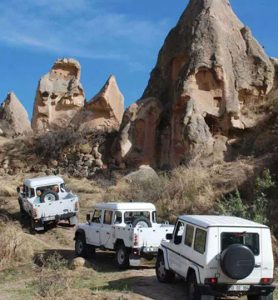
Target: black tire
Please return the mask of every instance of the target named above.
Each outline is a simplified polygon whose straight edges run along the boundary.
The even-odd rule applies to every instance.
[[[85,236],[81,234],[80,234],[76,236],[75,243],[75,254],[84,258],[90,258],[94,257],[95,253],[95,247],[86,243]]]
[[[21,199],[19,197],[18,201],[20,209],[20,216],[22,219],[26,218],[27,214],[25,210],[24,209],[23,204]]]
[[[52,191],[47,190],[41,195],[40,199],[43,204],[46,200],[49,201],[56,201],[60,198],[59,197],[57,193]]]
[[[251,296],[248,296],[247,299],[250,300],[271,300],[275,299],[273,297],[273,293],[268,294],[270,295],[264,296],[258,296],[260,295],[253,296],[255,295]]]
[[[123,243],[121,243],[117,245],[116,250],[116,256],[115,258],[116,264],[118,268],[123,270],[128,268],[129,266],[129,254],[130,254],[128,249],[127,249]]]
[[[255,258],[253,252],[247,247],[243,245],[239,244],[233,244],[223,251],[221,255],[221,267],[223,272],[230,278],[236,280],[241,280],[249,276],[252,272],[255,266]]]
[[[166,269],[165,267],[165,263],[163,254],[159,254],[157,258],[155,268],[156,272],[156,276],[159,282],[164,283],[170,283],[174,281],[175,277],[175,273],[174,273],[171,271]]]
[[[132,226],[134,227],[138,226],[143,227],[152,227],[151,223],[149,219],[143,216],[137,218],[132,222]]]
[[[198,291],[197,279],[196,278],[195,272],[190,272],[190,273],[187,278],[186,285],[187,283],[187,299],[190,300],[201,300],[201,295]]]

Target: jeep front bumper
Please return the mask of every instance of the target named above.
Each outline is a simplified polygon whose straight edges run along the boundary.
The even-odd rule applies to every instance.
[[[250,285],[250,288],[246,291],[231,291],[230,289],[231,285],[225,284],[214,284],[216,285],[211,284],[207,284],[203,285],[198,285],[198,289],[201,295],[209,295],[221,297],[226,296],[241,296],[246,295],[250,296],[255,295],[262,296],[266,296],[273,292],[275,289],[275,285]]]

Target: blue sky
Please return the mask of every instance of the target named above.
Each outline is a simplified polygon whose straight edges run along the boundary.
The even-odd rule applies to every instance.
[[[189,1],[187,0],[34,0],[0,0],[0,60],[1,64],[0,97],[0,103],[9,91],[14,91],[27,109],[31,117],[36,88],[40,77],[47,72],[58,57],[73,57],[79,60],[82,66],[81,80],[86,93],[86,97],[89,101],[101,88],[110,74],[116,75],[118,83],[125,97],[125,106],[129,105],[140,98],[148,81],[150,72],[155,64],[158,53],[168,32],[176,23]],[[254,35],[264,47],[268,55],[278,57],[278,0],[231,0],[234,11],[246,25],[250,27]]]

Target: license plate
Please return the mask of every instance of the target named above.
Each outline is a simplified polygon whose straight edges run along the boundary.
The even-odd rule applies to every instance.
[[[232,285],[227,289],[230,291],[238,291],[242,292],[247,291],[250,289],[250,285]]]

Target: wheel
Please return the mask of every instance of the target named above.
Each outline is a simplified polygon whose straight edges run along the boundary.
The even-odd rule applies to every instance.
[[[257,295],[249,296],[246,298],[249,300],[273,300],[273,293],[268,294],[270,295],[265,296],[261,296]]]
[[[159,254],[161,255],[158,255],[155,268],[156,270],[156,274],[158,281],[164,283],[168,283],[173,282],[175,278],[175,274],[171,271],[166,269],[165,267],[165,263],[163,254]]]
[[[54,201],[58,200],[59,198],[58,194],[57,193],[52,191],[47,190],[41,195],[41,199],[40,197],[42,203],[46,202],[47,201],[51,202]]]
[[[187,299],[190,300],[201,300],[201,296],[198,291],[198,289],[196,277],[195,272],[191,272],[188,276],[187,281]]]
[[[95,247],[87,244],[85,240],[85,239],[84,235],[79,235],[81,234],[77,235],[75,242],[75,252],[77,256],[80,256],[86,258],[90,258],[94,256],[95,252]]]
[[[129,267],[129,253],[128,249],[123,245],[125,244],[119,244],[116,249],[116,265],[121,269],[125,269]]]
[[[143,216],[137,218],[132,222],[132,226],[134,227],[139,226],[139,227],[143,227],[148,228],[146,227],[151,227],[151,223],[149,219]]]

